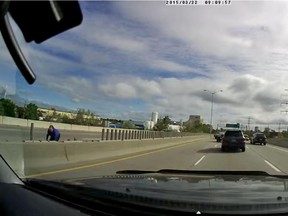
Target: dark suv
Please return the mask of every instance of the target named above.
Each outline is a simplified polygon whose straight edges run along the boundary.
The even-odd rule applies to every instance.
[[[253,136],[251,140],[251,144],[255,144],[257,143],[266,145],[267,139],[264,133],[257,133],[253,134]]]
[[[225,132],[221,132],[219,133],[214,135],[214,139],[215,138],[217,142],[221,142],[222,137],[223,139],[224,133]]]
[[[222,139],[222,143],[221,148],[222,151],[225,151],[229,149],[241,149],[243,153],[244,151],[245,153],[245,139],[244,135],[241,130],[227,130],[224,135]]]

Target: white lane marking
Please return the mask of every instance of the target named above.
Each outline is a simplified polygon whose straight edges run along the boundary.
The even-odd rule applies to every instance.
[[[266,163],[276,171],[278,172],[282,172],[280,170],[268,161],[266,160],[264,160]]]
[[[288,150],[283,149],[276,147],[272,147],[274,146],[267,145],[267,147],[273,148],[281,151],[286,152],[288,153]]]
[[[194,165],[195,166],[199,164],[205,157],[205,155],[201,157]]]

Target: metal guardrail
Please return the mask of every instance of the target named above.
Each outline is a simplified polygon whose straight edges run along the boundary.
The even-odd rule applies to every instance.
[[[179,137],[188,136],[199,135],[200,133],[177,132],[154,131],[142,130],[136,130],[118,129],[102,129],[102,133],[101,140],[139,140],[146,139],[165,138]]]
[[[140,140],[151,139],[168,138],[183,137],[188,136],[203,135],[203,133],[180,132],[172,131],[159,131],[143,130],[123,129],[107,128],[103,128],[100,134],[96,137],[97,136],[87,137],[83,137],[80,139],[73,138],[69,139],[66,136],[66,139],[63,139],[59,142],[77,142],[81,141],[86,142],[94,142],[105,141],[110,140],[108,141],[125,140]],[[29,136],[27,137],[28,139],[22,141],[25,142],[33,141],[40,142],[44,142],[47,140],[38,139],[36,138],[34,133],[35,129],[34,123],[31,123]]]

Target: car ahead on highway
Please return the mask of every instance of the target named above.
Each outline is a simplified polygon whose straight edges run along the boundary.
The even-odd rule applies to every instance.
[[[221,142],[222,137],[223,139],[224,133],[225,132],[220,132],[216,134],[215,133],[214,138],[215,138],[217,142]]]
[[[249,135],[245,134],[244,135],[246,141],[250,141],[250,139]]]
[[[227,130],[224,135],[222,139],[221,148],[222,151],[226,151],[230,149],[241,149],[243,153],[244,151],[245,153],[245,138],[243,132],[240,130]]]
[[[257,144],[257,143],[261,145],[264,144],[262,145],[266,145],[267,141],[266,135],[263,133],[254,133],[251,139],[250,143],[253,144]]]

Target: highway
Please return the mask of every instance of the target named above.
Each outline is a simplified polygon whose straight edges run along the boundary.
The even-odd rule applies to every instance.
[[[88,164],[81,164],[52,170],[48,170],[29,177],[32,177],[53,180],[67,179],[72,178],[81,178],[115,174],[118,170],[150,170],[155,171],[161,169],[199,170],[234,170],[257,171],[264,171],[270,174],[280,175],[284,175],[288,174],[288,149],[268,144],[266,146],[254,145],[247,143],[245,152],[237,151],[225,152],[221,152],[220,148],[221,144],[209,138],[205,137],[205,138],[200,139],[176,146],[169,147],[161,149],[132,154],[119,157],[112,157],[92,162]]]
[[[16,142],[30,139],[30,128],[28,127],[14,126],[4,125],[0,125],[0,142]],[[60,130],[61,136],[60,141],[71,140],[81,140],[86,138],[91,139],[100,139],[101,137],[101,132],[78,131],[62,130]],[[46,138],[47,129],[41,128],[34,128],[34,131],[33,136],[34,140],[45,140]]]

